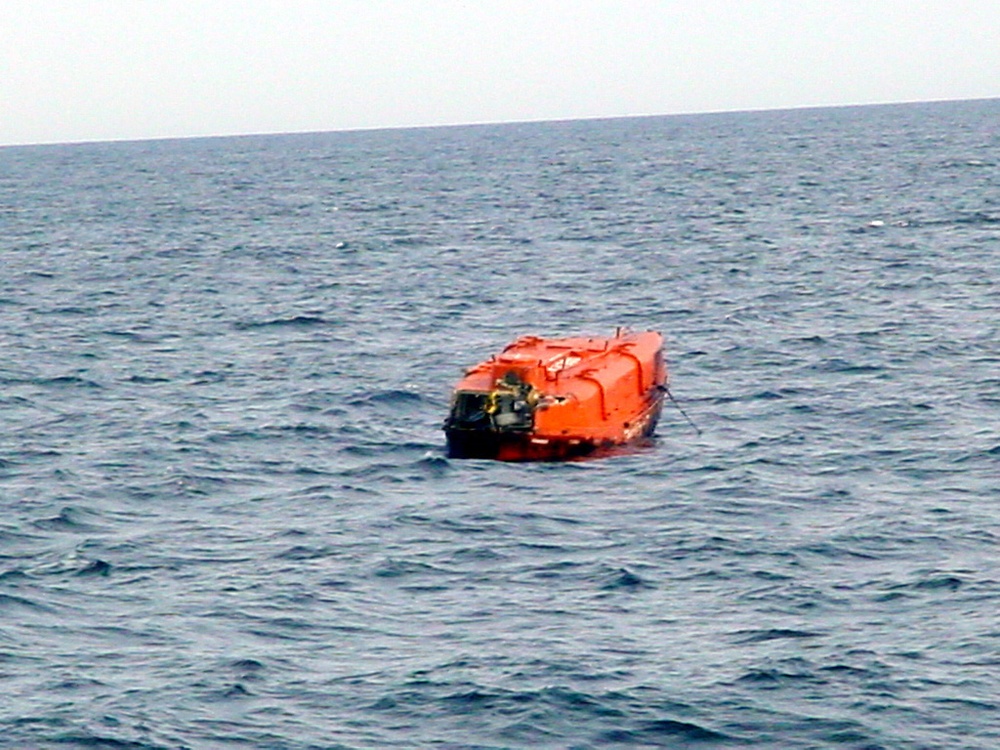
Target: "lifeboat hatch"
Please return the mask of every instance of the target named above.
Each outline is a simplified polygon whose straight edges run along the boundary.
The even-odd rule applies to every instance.
[[[490,393],[472,392],[456,392],[453,402],[452,410],[446,423],[446,428],[474,430],[481,429],[489,429],[490,421],[487,409]]]
[[[538,394],[534,387],[522,380],[515,371],[511,371],[496,381],[494,389],[488,392],[474,391],[458,391],[455,395],[451,412],[446,423],[446,429],[503,432],[530,432],[534,426],[534,412],[539,400]]]

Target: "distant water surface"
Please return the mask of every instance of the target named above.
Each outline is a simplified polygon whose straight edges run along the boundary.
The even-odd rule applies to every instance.
[[[1000,730],[1000,99],[976,102],[448,128],[0,149],[0,504],[0,746],[15,748],[328,748],[805,748],[996,750]],[[673,392],[702,431],[699,436],[668,403],[654,444],[601,461],[518,465],[445,459],[441,427],[453,381],[469,366],[523,333],[607,335],[619,324],[666,334]]]

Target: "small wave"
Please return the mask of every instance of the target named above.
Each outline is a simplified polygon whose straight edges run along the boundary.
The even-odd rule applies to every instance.
[[[84,678],[70,678],[58,681],[46,686],[48,690],[57,691],[81,691],[106,687],[107,683],[101,681],[96,679]]]
[[[822,372],[850,374],[862,374],[885,371],[884,367],[877,365],[860,364],[837,358],[826,360],[811,366],[810,369]]]
[[[929,699],[931,702],[957,708],[963,710],[983,711],[996,716],[996,711],[1000,708],[1000,704],[990,700],[969,698],[947,697],[934,697]]]
[[[152,385],[171,382],[171,379],[166,377],[136,375],[132,375],[127,380],[127,382],[140,385]]]
[[[81,577],[108,577],[111,573],[114,567],[105,560],[85,557],[76,551],[61,558],[45,562],[38,562],[22,571],[25,576],[70,575]]]
[[[783,687],[791,683],[812,682],[821,684],[825,681],[810,664],[800,659],[791,659],[779,666],[750,669],[738,678],[735,682],[750,685],[759,689],[769,689]]]
[[[987,168],[996,166],[996,162],[988,159],[975,158],[972,157],[964,159],[952,159],[945,162],[941,165],[947,168]]]
[[[153,344],[160,342],[163,337],[158,335],[130,330],[109,330],[102,331],[103,335],[136,343]]]
[[[437,455],[426,455],[412,464],[413,468],[430,477],[439,477],[443,476],[452,464],[443,456]]]
[[[940,576],[934,576],[917,582],[912,586],[918,590],[937,590],[956,591],[964,585],[964,581],[960,577],[949,575],[942,575]]]
[[[458,564],[475,563],[487,563],[502,562],[510,559],[508,555],[503,554],[491,548],[460,548],[451,553],[449,560],[453,563]]]
[[[331,555],[331,549],[323,547],[317,548],[300,545],[296,545],[274,555],[275,559],[287,560],[302,561],[324,558]]]
[[[104,386],[94,381],[77,376],[58,376],[50,378],[36,378],[29,381],[37,385],[49,387],[66,388],[76,387],[80,388],[97,389],[102,389]]]
[[[223,443],[245,441],[268,441],[290,437],[310,439],[321,439],[329,437],[332,433],[332,429],[320,425],[297,424],[293,425],[265,425],[255,429],[238,429],[211,434],[207,438],[208,442]]]
[[[0,611],[5,612],[8,617],[11,610],[14,607],[45,612],[52,612],[51,608],[44,605],[31,599],[11,594],[0,593]]]
[[[599,741],[642,747],[648,747],[651,743],[657,746],[664,746],[662,742],[669,741],[672,745],[676,742],[739,742],[738,738],[697,724],[671,719],[658,719],[639,723],[635,729],[613,729],[601,733]]]
[[[964,587],[967,582],[957,575],[943,572],[927,572],[922,574],[915,580],[904,583],[893,584],[887,587],[887,595],[906,596],[907,592],[955,592]]]
[[[451,463],[443,456],[430,454],[424,456],[417,460],[403,463],[395,462],[377,461],[357,466],[349,467],[336,472],[337,476],[356,479],[363,479],[374,482],[384,481],[394,483],[403,483],[409,481],[423,481],[442,477],[451,468]]]
[[[255,659],[249,658],[237,660],[231,663],[230,667],[235,670],[242,672],[257,673],[265,669],[265,665],[261,662]]]
[[[55,516],[36,520],[31,524],[37,528],[49,531],[64,531],[71,532],[96,530],[96,526],[86,520],[90,514],[86,511],[75,507],[68,506],[61,509],[59,513]]]
[[[620,568],[601,588],[606,591],[635,591],[654,587],[651,584],[638,575],[625,568]]]
[[[248,697],[252,696],[254,694],[241,683],[237,682],[221,691],[221,697],[229,699]]]
[[[97,312],[96,308],[73,306],[61,306],[40,312],[41,314],[48,315],[67,315],[94,316]]]
[[[110,574],[112,567],[108,562],[98,559],[90,562],[75,574],[79,576],[95,576],[106,577]]]
[[[954,219],[954,223],[962,225],[985,225],[992,226],[1000,224],[1000,214],[987,213],[981,211],[978,211],[963,215]]]
[[[249,321],[239,322],[233,325],[238,330],[250,330],[287,327],[296,328],[303,328],[334,325],[331,321],[321,317],[308,315],[298,315],[285,318],[276,318],[259,321]]]
[[[385,559],[373,571],[374,577],[382,579],[411,578],[411,577],[440,572],[440,570],[429,564],[404,560],[390,559]]]
[[[397,202],[393,201],[387,202],[369,201],[359,200],[357,202],[343,205],[338,209],[345,212],[354,213],[377,213],[395,210],[398,206]]]
[[[829,340],[820,335],[815,334],[813,335],[783,339],[781,343],[801,343],[823,345],[829,343]]]
[[[55,742],[64,747],[71,748],[82,748],[98,750],[165,750],[165,746],[153,744],[141,741],[125,740],[112,736],[97,734],[87,731],[75,731],[62,734],[55,738]]]
[[[753,630],[743,630],[735,632],[736,642],[745,644],[766,642],[776,640],[799,640],[819,637],[823,634],[817,632],[792,629],[772,628],[771,629]]]
[[[408,454],[416,452],[425,453],[440,449],[440,445],[434,443],[410,441],[403,441],[398,443],[388,442],[381,442],[368,444],[360,443],[349,444],[339,449],[340,454],[361,457],[373,457],[397,454]]]
[[[348,404],[354,406],[374,405],[395,407],[402,405],[410,405],[424,403],[427,399],[422,395],[415,392],[397,389],[390,389],[355,395],[347,400]]]
[[[656,709],[644,706],[639,709],[630,695],[619,693],[593,694],[561,686],[519,691],[492,688],[477,684],[445,686],[434,682],[421,680],[409,683],[406,688],[380,698],[370,707],[374,710],[426,717],[428,712],[481,718],[484,722],[507,721],[502,727],[495,727],[502,736],[528,739],[545,737],[544,745],[549,746],[557,739],[588,740],[597,746],[624,745],[639,747],[672,747],[689,743],[722,742],[745,744],[742,738],[720,732],[702,724],[669,716],[648,719],[648,713]]]

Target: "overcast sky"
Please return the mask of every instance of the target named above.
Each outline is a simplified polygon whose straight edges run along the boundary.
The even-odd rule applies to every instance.
[[[0,0],[0,144],[327,130],[459,123],[552,119],[995,97],[1000,96],[1000,0],[434,0]]]

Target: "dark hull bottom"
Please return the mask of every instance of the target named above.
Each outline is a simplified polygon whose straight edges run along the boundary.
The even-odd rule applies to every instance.
[[[474,459],[487,459],[509,461],[552,461],[565,460],[585,456],[595,451],[599,446],[591,441],[548,440],[543,443],[535,440],[528,434],[499,433],[490,431],[465,431],[456,430],[447,432],[448,449],[447,454],[449,458]]]
[[[642,443],[653,435],[658,421],[662,402],[658,400],[646,414],[642,428],[634,438],[624,443],[566,438],[541,438],[529,432],[500,432],[492,430],[446,429],[447,445],[448,458],[473,459],[487,459],[507,461],[554,461],[571,460],[625,446]]]

